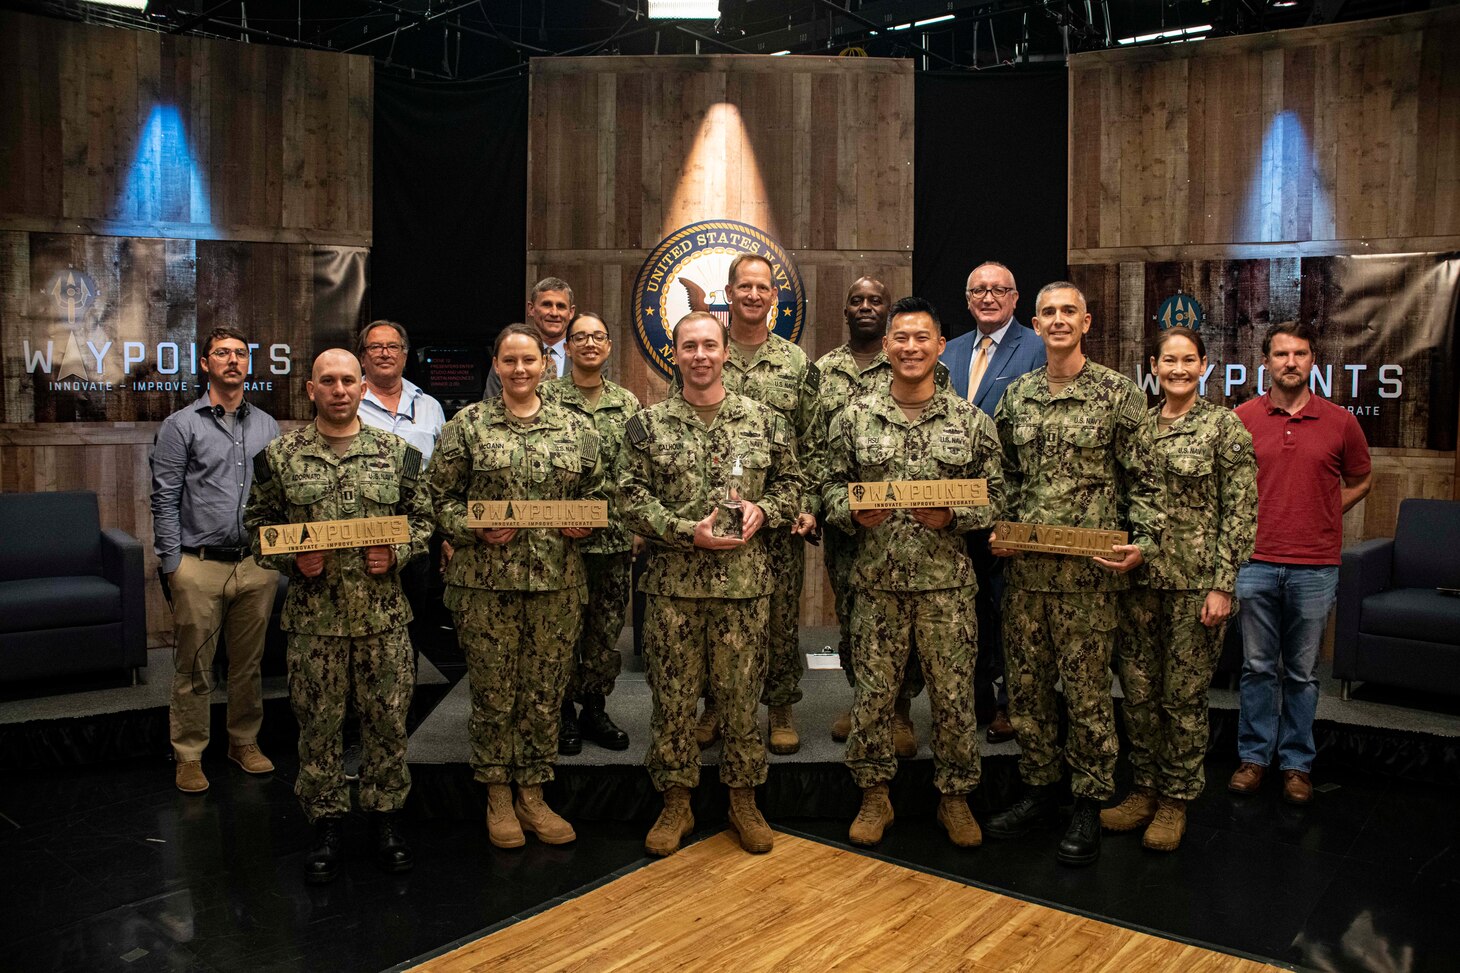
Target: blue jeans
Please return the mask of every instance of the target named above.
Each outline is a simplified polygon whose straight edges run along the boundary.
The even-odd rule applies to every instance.
[[[1326,620],[1335,600],[1339,566],[1290,565],[1251,561],[1239,568],[1236,589],[1244,647],[1244,664],[1241,678],[1238,735],[1238,760],[1268,767],[1276,754],[1279,769],[1309,772],[1315,752],[1312,728],[1319,696],[1319,684],[1314,672]]]

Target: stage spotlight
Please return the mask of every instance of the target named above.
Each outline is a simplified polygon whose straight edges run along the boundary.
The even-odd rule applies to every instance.
[[[648,0],[647,16],[651,19],[678,19],[683,20],[694,19],[713,20],[719,17],[719,0]]]
[[[144,12],[148,4],[148,0],[83,0],[83,2],[96,5],[123,8],[140,12]]]

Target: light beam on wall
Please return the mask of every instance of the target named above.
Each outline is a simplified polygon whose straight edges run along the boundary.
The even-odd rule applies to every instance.
[[[1277,241],[1304,238],[1309,226],[1284,226],[1285,210],[1290,217],[1298,201],[1295,197],[1305,176],[1311,180],[1311,229],[1318,231],[1332,223],[1332,204],[1329,187],[1321,183],[1311,142],[1300,117],[1294,110],[1284,110],[1275,115],[1264,132],[1260,157],[1251,180],[1238,227],[1240,241]]]
[[[154,105],[143,125],[138,141],[135,155],[126,177],[121,205],[123,220],[200,224],[211,224],[211,211],[206,174],[194,154],[181,111],[172,105]]]
[[[707,110],[683,162],[676,188],[664,215],[663,236],[689,223],[704,219],[725,218],[738,219],[778,235],[772,217],[768,191],[752,143],[737,105],[718,101]]]

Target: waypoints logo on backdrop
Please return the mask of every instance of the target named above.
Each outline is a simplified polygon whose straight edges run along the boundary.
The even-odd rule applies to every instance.
[[[729,324],[730,306],[726,290],[729,265],[739,254],[753,254],[768,260],[777,295],[767,323],[773,332],[794,342],[798,339],[806,317],[805,291],[797,269],[779,244],[761,229],[734,220],[708,220],[682,227],[657,244],[641,267],[633,288],[632,311],[634,331],[641,353],[667,380],[673,375],[673,325],[691,311],[707,311]]]
[[[1178,293],[1164,300],[1158,312],[1157,319],[1158,326],[1163,330],[1173,327],[1184,327],[1199,331],[1205,318],[1203,306],[1193,296],[1183,293]]]

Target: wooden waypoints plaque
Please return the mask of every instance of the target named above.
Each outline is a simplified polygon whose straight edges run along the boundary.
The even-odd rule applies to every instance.
[[[608,527],[607,501],[562,500],[513,500],[507,501],[467,500],[467,527],[472,528],[541,528]]]
[[[406,516],[391,516],[328,521],[271,525],[260,528],[261,549],[264,555],[302,553],[314,551],[409,543],[409,522]]]
[[[896,509],[988,505],[986,480],[980,478],[960,480],[884,481],[853,482],[848,484],[848,499],[851,510]]]
[[[1114,546],[1128,544],[1128,534],[1122,531],[1039,524],[1027,524],[999,521],[994,528],[997,539],[995,546],[1006,549],[1072,556],[1111,556]]]

